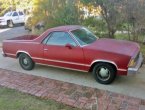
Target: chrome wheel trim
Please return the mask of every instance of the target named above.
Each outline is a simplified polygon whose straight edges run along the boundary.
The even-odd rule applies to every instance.
[[[104,67],[101,67],[97,69],[96,73],[99,80],[106,81],[109,79],[110,79],[110,70],[108,68]]]
[[[11,20],[8,25],[9,27],[13,27],[13,24]]]
[[[27,58],[23,58],[23,60],[22,60],[24,65],[28,65],[29,63],[28,59]]]

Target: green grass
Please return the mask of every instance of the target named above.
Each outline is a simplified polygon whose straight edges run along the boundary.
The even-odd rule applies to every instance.
[[[129,40],[128,34],[115,34],[115,37],[116,39]],[[142,42],[144,38],[144,35],[139,35],[138,40],[140,42]],[[133,39],[132,35],[131,38],[132,39]]]
[[[71,106],[67,106],[59,103],[52,100],[44,100],[37,97],[22,93],[12,89],[5,88],[0,86],[0,110],[78,110],[80,109],[69,107]]]
[[[145,45],[141,44],[140,43],[141,49],[141,51],[145,57]]]
[[[128,34],[115,34],[115,38],[117,39],[126,40],[130,40],[128,38]]]

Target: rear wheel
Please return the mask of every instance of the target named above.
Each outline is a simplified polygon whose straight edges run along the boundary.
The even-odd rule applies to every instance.
[[[7,26],[11,28],[15,26],[14,25],[12,21],[13,20],[9,20],[8,22],[7,20]]]
[[[21,55],[20,53],[19,60],[20,66],[25,70],[32,70],[34,68],[35,64],[33,60],[26,54],[22,53]]]
[[[115,78],[116,74],[116,72],[115,68],[111,65],[107,63],[99,63],[95,65],[93,69],[93,75],[97,82],[98,82],[102,84],[109,84],[113,82]]]

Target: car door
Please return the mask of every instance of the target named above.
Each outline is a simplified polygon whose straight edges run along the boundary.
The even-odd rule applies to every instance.
[[[12,19],[14,24],[17,23],[19,23],[19,16],[17,12],[14,12],[12,15]]]
[[[52,33],[48,35],[48,37],[44,40],[43,44],[44,42],[44,60],[45,60],[47,64],[61,67],[75,69],[80,70],[84,70],[84,60],[83,49],[79,46],[76,44],[75,40],[71,37],[69,33],[65,32],[52,32]]]
[[[23,12],[21,11],[17,12],[19,13],[19,23],[24,23],[25,16]]]

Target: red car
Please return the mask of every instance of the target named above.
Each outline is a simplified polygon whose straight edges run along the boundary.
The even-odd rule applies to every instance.
[[[133,42],[120,40],[108,39],[106,38],[100,39],[97,37],[91,32],[86,28],[81,26],[59,26],[61,27],[57,27],[49,29],[41,35],[40,36],[30,35],[23,36],[11,39],[5,40],[3,43],[3,55],[7,57],[18,58],[19,58],[19,62],[22,68],[26,70],[31,70],[33,69],[35,64],[39,64],[53,66],[58,67],[75,70],[87,72],[92,72],[95,78],[98,82],[103,84],[107,84],[111,83],[115,79],[116,75],[127,75],[136,73],[141,66],[143,61],[143,58],[141,53],[140,52],[140,48],[138,44]]]

